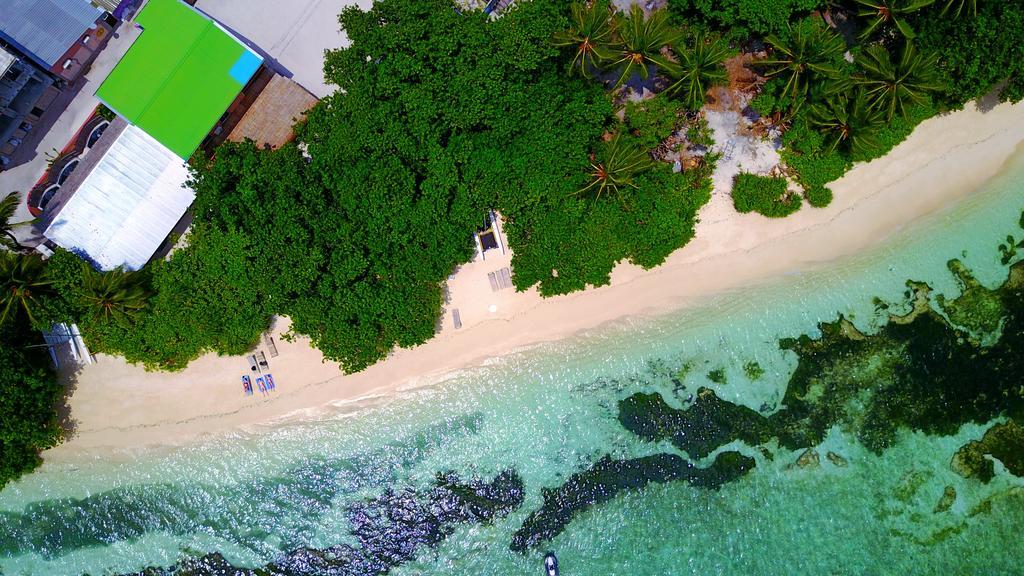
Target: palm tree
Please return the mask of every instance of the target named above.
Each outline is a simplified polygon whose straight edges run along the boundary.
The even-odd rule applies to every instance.
[[[968,8],[972,16],[977,16],[977,0],[946,0],[941,15],[945,16],[949,12],[952,10],[954,17],[959,18],[964,10],[964,8]]]
[[[617,133],[611,140],[602,142],[598,150],[592,157],[590,176],[591,181],[588,185],[577,191],[577,195],[593,192],[598,200],[605,192],[612,192],[621,198],[623,188],[636,188],[633,179],[636,175],[650,168],[653,163],[647,151],[634,143],[621,140]]]
[[[570,70],[578,69],[584,77],[590,78],[593,70],[599,67],[600,63],[613,57],[615,52],[608,47],[614,40],[611,11],[607,0],[596,0],[590,7],[578,1],[571,6],[572,16],[572,26],[567,30],[554,33],[553,45],[560,47],[575,47],[575,53]]]
[[[32,221],[16,222],[11,222],[15,215],[20,202],[21,197],[19,192],[12,192],[0,200],[0,245],[8,249],[17,251],[26,250],[26,247],[19,242],[12,231],[17,227],[32,223]]]
[[[41,255],[35,253],[22,255],[0,250],[0,320],[0,324],[13,320],[20,310],[24,311],[30,322],[35,323],[34,309],[38,304],[36,297],[49,294],[52,282],[45,273],[45,265]]]
[[[938,75],[936,67],[937,59],[934,54],[919,52],[912,43],[908,42],[903,47],[899,60],[894,61],[886,48],[880,45],[869,46],[856,61],[862,72],[854,77],[854,81],[865,88],[865,94],[872,106],[885,112],[887,120],[892,120],[897,111],[905,117],[907,105],[923,103],[930,92],[942,90],[944,86]]]
[[[766,41],[775,49],[772,57],[759,63],[766,68],[766,73],[769,78],[785,78],[785,83],[782,95],[791,99],[794,108],[798,108],[806,98],[813,78],[836,78],[840,72],[835,62],[845,51],[845,44],[840,36],[831,30],[816,24],[806,24],[790,28],[786,40],[774,35],[767,36]]]
[[[125,323],[147,307],[151,293],[147,288],[144,276],[139,272],[127,272],[121,269],[105,272],[99,272],[86,265],[80,293],[81,300],[85,307],[90,310],[94,319],[113,320],[118,323]]]
[[[824,102],[813,105],[810,110],[810,123],[826,135],[828,144],[832,151],[841,146],[856,156],[867,157],[881,146],[877,137],[878,132],[886,125],[883,112],[871,106],[862,89],[853,96],[843,93],[838,93],[828,98]]]
[[[706,94],[711,86],[728,82],[728,73],[722,64],[731,56],[731,51],[726,43],[719,38],[708,38],[702,34],[698,34],[693,48],[674,46],[673,50],[679,63],[668,67],[665,71],[676,81],[665,90],[669,94],[682,93],[682,98],[690,110],[696,111],[703,106]]]
[[[630,79],[635,72],[645,81],[650,76],[650,66],[671,67],[671,63],[661,55],[661,50],[676,41],[680,33],[669,24],[667,10],[657,10],[645,19],[642,8],[634,3],[628,15],[615,14],[614,22],[618,35],[618,40],[614,46],[616,54],[609,66],[618,70],[618,78],[614,87],[619,87]]]
[[[854,0],[863,7],[858,12],[858,16],[872,18],[870,23],[861,34],[862,38],[868,37],[883,25],[894,25],[901,34],[910,40],[916,36],[912,29],[905,19],[906,16],[934,3],[936,0]]]

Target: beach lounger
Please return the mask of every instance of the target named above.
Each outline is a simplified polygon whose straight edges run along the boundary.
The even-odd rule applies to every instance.
[[[259,389],[262,394],[267,394],[267,390],[264,379],[262,376],[256,378],[257,385]]]
[[[240,378],[242,379],[243,387],[246,396],[251,396],[253,393],[251,378],[247,375],[244,375]]]
[[[452,312],[453,323],[456,330],[462,327],[462,323],[459,310],[457,309],[453,309]]]
[[[277,357],[278,353],[276,345],[273,338],[268,334],[264,334],[263,338],[264,342],[270,353],[270,357]]]
[[[269,366],[266,356],[263,351],[259,351],[257,357],[259,366],[264,368],[268,368]]]
[[[254,355],[250,355],[247,357],[250,367],[251,371],[259,373],[260,372],[256,358]]]
[[[271,374],[267,373],[265,377],[267,388],[271,391],[276,390],[276,386]]]

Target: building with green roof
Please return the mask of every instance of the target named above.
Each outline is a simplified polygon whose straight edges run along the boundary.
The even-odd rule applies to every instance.
[[[100,269],[141,269],[165,243],[177,223],[187,221],[185,215],[196,195],[187,185],[189,173],[185,163],[229,109],[262,65],[262,59],[207,16],[178,0],[150,0],[135,20],[143,31],[97,91],[97,96],[118,115],[78,159],[74,172],[51,198],[43,215],[44,236]],[[261,90],[260,82],[254,82],[249,91]]]
[[[112,110],[151,136],[183,159],[189,158],[262,64],[262,58],[209,18],[179,0],[150,0],[135,21],[144,31],[98,89],[97,97]]]

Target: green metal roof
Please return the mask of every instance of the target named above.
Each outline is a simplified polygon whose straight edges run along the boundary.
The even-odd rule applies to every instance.
[[[135,21],[144,31],[99,88],[96,94],[107,106],[144,131],[183,159],[188,159],[258,68],[262,59],[210,19],[179,0],[150,0]]]

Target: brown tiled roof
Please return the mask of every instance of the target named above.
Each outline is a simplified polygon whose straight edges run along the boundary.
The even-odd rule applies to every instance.
[[[292,126],[301,119],[304,113],[317,103],[317,98],[293,81],[281,76],[274,76],[229,135],[228,140],[238,142],[248,138],[252,140],[260,147],[267,145],[277,148],[292,138]]]

